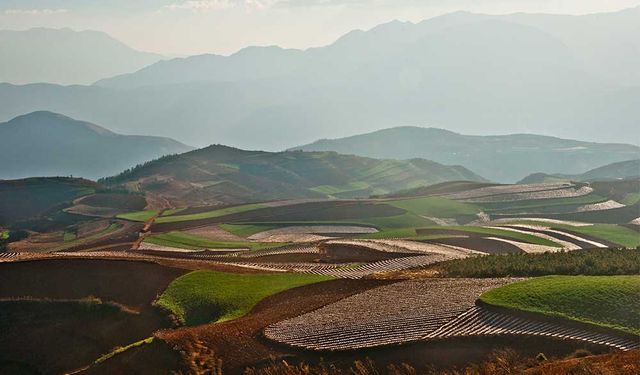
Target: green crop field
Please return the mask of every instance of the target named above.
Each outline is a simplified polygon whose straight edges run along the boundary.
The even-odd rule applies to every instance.
[[[501,229],[476,226],[438,226],[436,227],[430,227],[424,229],[431,229],[435,230],[442,229],[458,231],[462,233],[467,232],[476,233],[494,236],[501,236],[523,242],[555,247],[562,247],[561,245],[549,240],[525,233],[520,233]]]
[[[238,318],[246,314],[261,300],[271,295],[288,289],[332,279],[326,276],[282,273],[283,274],[235,274],[211,271],[193,271],[174,280],[161,295],[157,301],[158,305],[169,310],[178,320],[187,325],[195,325],[207,323],[212,321],[221,322]]]
[[[623,226],[612,224],[595,224],[587,226],[580,226],[576,227],[567,225],[553,225],[553,228],[569,230],[574,232],[599,238],[625,247],[634,248],[640,246],[640,235],[638,232]]]
[[[548,208],[563,206],[578,206],[588,204],[598,203],[608,200],[605,198],[595,194],[574,197],[560,198],[540,199],[518,201],[500,202],[490,202],[474,203],[479,206],[481,206],[486,212],[500,212],[529,209]]]
[[[552,252],[533,254],[522,253],[506,254],[495,254],[483,256],[478,256],[444,262],[428,268],[434,268],[447,277],[524,277],[554,275],[629,275],[640,274],[640,250],[632,249],[601,249],[597,248],[564,252]]]
[[[133,221],[144,222],[150,219],[154,216],[158,214],[160,212],[157,210],[147,210],[145,211],[139,211],[122,214],[117,215],[116,217],[122,219]]]
[[[279,247],[285,245],[284,243],[264,243],[245,241],[221,241],[209,239],[194,235],[175,231],[174,232],[162,233],[152,235],[145,238],[145,242],[163,246],[174,247],[185,249],[193,249],[193,250],[206,248],[215,249],[238,249],[247,248],[251,250],[256,250]]]
[[[388,201],[384,202],[396,207],[401,208],[418,215],[442,218],[453,218],[462,215],[474,215],[480,212],[480,208],[472,204],[465,203],[439,197],[425,197],[419,198]]]
[[[265,208],[269,206],[262,204],[248,204],[244,205],[236,206],[214,210],[195,214],[162,216],[158,218],[155,223],[167,223],[176,222],[187,221],[211,218],[219,217],[231,214],[255,210],[261,208]]]
[[[480,300],[488,304],[513,309],[543,314],[616,329],[635,334],[640,334],[640,297],[640,276],[547,276],[518,282],[488,291],[481,295]]]

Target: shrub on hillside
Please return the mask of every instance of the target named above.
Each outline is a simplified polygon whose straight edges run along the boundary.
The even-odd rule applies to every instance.
[[[567,252],[552,252],[537,254],[518,253],[514,254],[498,254],[474,257],[441,263],[438,268],[445,276],[456,277],[504,277],[508,276],[521,277],[528,277],[548,275],[627,275],[640,274],[640,249],[621,249],[611,248],[609,249],[597,249],[579,250]]]

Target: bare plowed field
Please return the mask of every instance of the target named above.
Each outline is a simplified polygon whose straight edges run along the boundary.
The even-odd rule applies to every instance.
[[[640,338],[619,334],[602,332],[563,324],[556,322],[525,318],[504,312],[499,312],[483,306],[474,306],[438,329],[424,336],[424,340],[440,339],[460,336],[522,335],[545,336],[563,339],[578,340],[613,347],[617,349],[625,350],[640,348]]]
[[[271,340],[297,347],[313,350],[348,350],[409,342],[419,340],[472,307],[477,297],[486,290],[509,283],[511,279],[431,279],[429,280],[411,280],[377,288],[345,299],[312,312],[268,326],[265,330],[265,336]]]
[[[552,184],[530,184],[508,185],[503,185],[489,186],[443,195],[443,197],[456,200],[474,199],[511,194],[517,194],[530,193],[544,191],[562,190],[574,186],[567,183],[554,183]]]

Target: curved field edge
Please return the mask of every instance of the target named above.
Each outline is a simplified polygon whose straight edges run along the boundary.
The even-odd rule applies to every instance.
[[[615,224],[606,224],[602,223],[598,224],[587,223],[579,226],[567,224],[553,223],[532,219],[522,220],[514,219],[502,224],[519,224],[543,226],[547,226],[553,229],[564,231],[581,235],[589,236],[626,247],[635,248],[640,246],[640,236],[637,231],[621,225]]]
[[[461,232],[462,235],[466,232],[484,235],[498,236],[513,239],[517,241],[540,245],[560,248],[562,245],[547,239],[531,234],[515,232],[503,229],[485,227],[481,226],[429,226],[431,227],[419,228],[418,233],[420,229],[429,230],[448,230]]]
[[[546,315],[580,322],[613,329],[640,336],[640,322],[637,318],[640,314],[640,275],[626,276],[546,276],[518,282],[493,289],[482,294],[479,299],[483,303],[494,306]]]
[[[228,241],[208,239],[200,236],[176,231],[155,234],[145,237],[144,241],[150,243],[158,245],[185,249],[196,250],[205,248],[218,249],[243,249],[247,248],[253,250],[257,250],[274,248],[286,245],[285,243],[265,243],[246,241]]]
[[[156,301],[157,305],[168,310],[181,323],[190,326],[212,322],[221,322],[236,319],[246,314],[261,300],[269,296],[288,289],[333,279],[332,277],[318,275],[285,273],[279,274],[236,274],[213,271],[193,271],[174,280]]]

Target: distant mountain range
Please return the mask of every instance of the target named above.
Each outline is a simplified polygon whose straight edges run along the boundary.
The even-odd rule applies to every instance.
[[[160,197],[175,207],[225,203],[242,203],[271,200],[312,198],[319,199],[334,197],[342,198],[366,197],[372,194],[379,194],[447,181],[458,180],[485,181],[483,178],[462,167],[445,165],[422,159],[414,159],[405,161],[383,160],[343,155],[332,152],[279,152],[247,151],[220,145],[213,145],[205,148],[178,155],[164,157],[110,178],[100,181],[110,186],[125,185],[129,187],[136,186],[137,190],[145,192],[150,201],[158,201],[153,197]]]
[[[406,159],[420,157],[447,164],[456,164],[461,165],[495,182],[515,182],[532,173],[543,171],[550,173],[576,173],[609,163],[640,157],[640,147],[633,145],[584,142],[530,134],[519,134],[495,136],[482,136],[464,135],[437,128],[398,127],[365,134],[333,140],[322,140],[306,145],[294,148],[307,151],[330,151],[376,158]]]
[[[133,72],[143,67],[156,62],[164,57],[156,54],[137,51],[104,33],[95,31],[74,31],[70,29],[57,29],[35,28],[22,31],[0,30],[0,82],[23,84],[42,82],[64,84],[89,84],[106,77]]]
[[[34,176],[80,176],[91,179],[112,175],[132,166],[165,155],[188,151],[193,148],[171,139],[159,137],[120,135],[94,124],[77,120],[58,114],[44,111],[40,111],[17,117],[6,123],[0,123],[0,179],[10,179]]]
[[[557,174],[535,173],[528,176],[518,183],[537,183],[561,180],[581,181],[585,182],[594,181],[611,181],[616,180],[640,178],[640,159],[634,159],[605,165],[588,171],[581,174]]]
[[[25,86],[0,85],[0,118],[8,119],[30,111],[46,109],[102,124],[115,131],[163,135],[197,146],[218,142],[248,149],[279,150],[321,138],[346,136],[399,125],[429,125],[469,134],[533,133],[606,142],[629,142],[640,116],[640,7],[613,13],[570,16],[531,14],[493,16],[460,12],[433,18],[416,24],[393,22],[365,31],[350,32],[329,46],[304,50],[287,50],[276,47],[250,47],[230,56],[205,55],[159,62],[133,73],[102,80],[92,86],[29,85]]]

